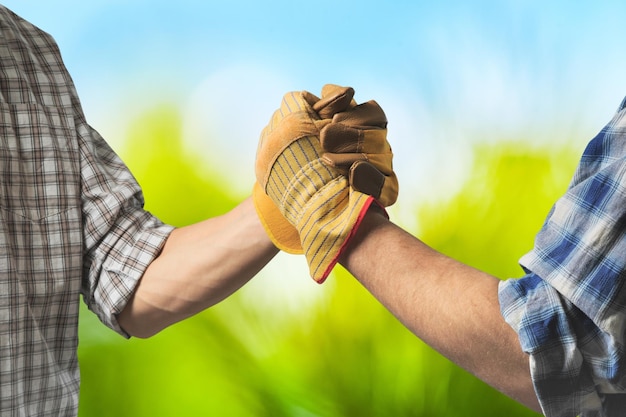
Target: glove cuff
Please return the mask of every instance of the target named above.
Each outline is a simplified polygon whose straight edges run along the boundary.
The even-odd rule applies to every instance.
[[[303,251],[298,231],[285,218],[271,199],[264,191],[258,182],[255,182],[252,194],[254,205],[260,220],[264,228],[270,239],[277,248],[285,252],[292,254],[302,254]]]
[[[336,195],[333,200],[322,206],[317,207],[326,213],[317,218],[313,225],[307,228],[307,232],[300,234],[311,277],[319,284],[324,282],[355,235],[372,203],[380,207],[387,216],[386,210],[371,196],[364,194],[344,185],[343,191]],[[335,209],[330,208],[335,205]]]
[[[317,277],[316,274],[313,270],[310,271],[313,279],[318,283],[321,284],[326,280],[346,248],[360,226],[365,215],[371,205],[376,200],[371,196],[368,195],[359,212],[355,222],[342,244],[335,255],[330,257],[326,258],[324,264],[320,265],[318,271],[322,271]]]

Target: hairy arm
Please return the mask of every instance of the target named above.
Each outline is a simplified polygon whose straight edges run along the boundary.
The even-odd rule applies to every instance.
[[[361,283],[413,333],[440,353],[500,391],[532,409],[541,412],[530,377],[528,356],[521,350],[517,335],[501,316],[498,299],[498,279],[437,252],[375,211],[370,210],[340,261]]]
[[[162,252],[148,267],[138,285],[133,297],[118,317],[119,323],[126,332],[135,337],[149,337],[168,326],[193,315],[223,300],[246,283],[276,255],[277,251],[259,221],[250,197],[226,214],[199,223],[174,230],[166,242]]]

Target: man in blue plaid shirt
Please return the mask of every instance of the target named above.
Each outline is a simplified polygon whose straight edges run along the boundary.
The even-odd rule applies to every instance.
[[[626,245],[626,98],[612,119],[588,145],[567,191],[554,205],[536,239],[534,248],[519,261],[527,274],[519,279],[500,280],[441,254],[372,213],[367,217],[342,262],[390,311],[420,338],[444,355],[499,390],[529,407],[550,417],[609,417],[626,415],[626,358],[624,347],[626,340]]]
[[[626,99],[612,120],[589,144],[568,190],[555,204],[537,237],[534,249],[520,260],[527,274],[519,279],[501,280],[437,252],[389,221],[383,210],[372,205],[338,260],[411,331],[442,354],[499,390],[529,407],[550,417],[626,416],[626,376],[623,369],[626,302],[626,290],[623,285],[626,269],[626,107]],[[289,124],[300,126],[290,120],[282,125],[272,119],[274,129],[286,135],[299,135]],[[305,167],[312,162],[304,160],[300,166]]]
[[[608,125],[588,144],[567,192],[553,207],[543,227],[537,236],[534,249],[519,260],[528,273],[523,279],[504,281],[500,287],[500,299],[504,317],[519,334],[524,351],[530,354],[534,382],[545,413],[549,415],[621,415],[626,413],[626,378],[624,356],[626,313],[626,208],[626,98]]]

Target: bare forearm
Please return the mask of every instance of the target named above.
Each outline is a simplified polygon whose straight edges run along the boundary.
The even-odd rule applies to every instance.
[[[498,279],[439,253],[393,224],[379,214],[370,212],[342,258],[341,263],[384,305],[411,331],[442,354],[502,392],[535,410],[540,411],[530,377],[528,358],[521,350],[517,336],[500,314],[497,291]]]
[[[120,324],[129,334],[139,337],[148,337],[174,323],[191,316],[219,302],[237,290],[247,282],[275,256],[277,250],[267,236],[259,221],[250,198],[224,215],[206,220],[200,223],[174,230],[168,239],[161,254],[149,266],[137,287],[134,296],[118,318]]]

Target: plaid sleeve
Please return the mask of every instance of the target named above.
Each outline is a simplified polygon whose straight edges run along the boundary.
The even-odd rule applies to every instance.
[[[83,122],[79,128],[79,138],[81,153],[82,199],[85,249],[84,274],[82,289],[83,296],[89,308],[96,313],[102,322],[112,329],[127,337],[117,322],[116,315],[121,312],[130,298],[139,280],[150,263],[160,252],[164,243],[173,227],[165,224],[143,209],[143,198],[141,190],[137,182],[124,164],[98,133]]]
[[[503,316],[518,333],[522,347],[530,356],[531,373],[537,394],[546,416],[619,416],[626,408],[626,367],[625,360],[626,288],[624,284],[626,271],[626,99],[612,120],[588,145],[566,194],[555,203],[544,225],[536,237],[533,250],[521,258],[520,263],[529,274],[518,280],[503,281],[500,285],[500,303]]]

